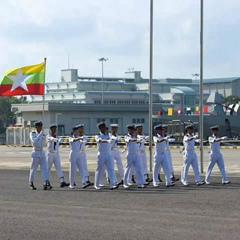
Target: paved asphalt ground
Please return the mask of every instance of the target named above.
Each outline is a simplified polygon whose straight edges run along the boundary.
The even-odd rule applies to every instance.
[[[126,190],[121,187],[117,190],[109,191],[107,187],[99,191],[91,187],[84,190],[80,188],[80,177],[77,182],[77,187],[74,191],[67,188],[61,189],[54,171],[51,175],[53,190],[43,192],[39,170],[36,176],[36,183],[37,191],[30,191],[27,185],[29,172],[24,165],[30,160],[24,158],[28,155],[17,153],[23,151],[28,154],[27,150],[18,149],[12,150],[1,148],[0,165],[2,169],[0,169],[0,240],[25,240],[55,239],[59,240],[66,239],[135,239],[164,239],[199,240],[211,239],[240,240],[240,177],[233,171],[228,171],[232,185],[220,185],[221,179],[216,175],[211,179],[212,185],[208,186],[197,186],[193,184],[188,187],[183,186],[178,182],[174,188],[166,188],[163,184],[157,189],[150,186],[145,189],[139,189],[135,187]],[[225,155],[239,158],[239,152],[229,150]],[[69,174],[65,168],[65,177]],[[239,162],[233,162],[238,166]],[[179,175],[179,167],[176,171]],[[194,182],[190,176],[190,182]]]

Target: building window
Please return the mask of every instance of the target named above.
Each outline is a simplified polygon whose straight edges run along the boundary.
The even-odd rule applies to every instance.
[[[94,100],[94,104],[101,104],[101,100]]]
[[[177,100],[173,101],[173,103],[178,105],[182,102],[180,100]]]
[[[110,124],[118,124],[118,119],[117,118],[114,118],[110,119]]]
[[[143,124],[145,123],[145,119],[143,118],[139,118],[135,119],[136,118],[132,119],[132,123],[137,124],[135,123],[140,124],[140,123]]]
[[[105,119],[101,118],[103,119],[99,118],[97,119],[97,123],[104,122],[105,122]]]

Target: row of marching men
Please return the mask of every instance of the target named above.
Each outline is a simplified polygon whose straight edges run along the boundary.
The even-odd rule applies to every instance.
[[[120,153],[118,146],[119,138],[117,134],[118,125],[112,124],[110,133],[104,121],[97,125],[100,132],[95,138],[97,145],[98,152],[94,183],[90,182],[85,147],[88,139],[84,134],[84,124],[79,124],[72,129],[72,135],[69,139],[70,148],[69,183],[65,182],[60,160],[59,149],[59,140],[57,134],[57,125],[51,125],[47,137],[47,157],[43,149],[44,143],[44,135],[42,130],[43,122],[35,122],[35,131],[31,132],[30,137],[33,145],[32,158],[29,180],[30,189],[35,191],[34,180],[35,172],[40,164],[43,183],[43,189],[46,190],[52,189],[49,179],[49,175],[54,164],[60,183],[60,187],[67,187],[74,189],[76,185],[75,180],[76,172],[78,168],[80,175],[83,189],[93,185],[99,191],[104,185],[105,172],[111,190],[118,188],[122,184],[124,188],[128,188],[137,182],[139,188],[144,188],[152,182],[154,187],[159,187],[159,182],[161,182],[160,174],[161,168],[163,169],[167,187],[172,187],[179,179],[174,176],[172,161],[169,143],[176,141],[167,132],[167,125],[159,125],[155,126],[156,136],[154,136],[155,152],[153,174],[153,180],[149,177],[147,165],[147,161],[144,143],[149,140],[143,133],[143,125],[127,125],[128,133],[125,137],[127,156],[126,154],[127,162],[124,170]],[[218,125],[211,128],[213,135],[209,137],[209,141],[211,148],[209,159],[209,165],[206,174],[205,181],[201,179],[198,166],[198,162],[194,147],[196,141],[199,141],[198,136],[194,134],[194,126],[189,124],[186,128],[187,132],[183,140],[184,147],[183,166],[181,176],[181,180],[184,186],[189,185],[188,180],[188,172],[190,164],[194,170],[196,185],[210,184],[210,175],[215,164],[217,163],[222,175],[222,183],[227,184],[231,182],[227,179],[222,155],[220,152],[220,142],[227,137],[218,137],[219,129]],[[115,162],[121,179],[118,182],[114,169]]]

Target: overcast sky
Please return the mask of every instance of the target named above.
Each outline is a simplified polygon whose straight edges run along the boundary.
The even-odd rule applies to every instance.
[[[41,62],[46,55],[48,59],[47,72],[47,81],[51,82],[60,80],[60,69],[67,69],[67,57],[70,53],[70,68],[77,68],[80,76],[101,76],[101,66],[97,59],[103,56],[110,59],[105,65],[105,76],[124,76],[124,72],[131,67],[142,72],[143,77],[149,77],[149,0],[43,0],[39,1],[27,0],[0,0],[0,13],[1,17],[0,32],[0,75],[10,68]],[[200,0],[154,0],[154,78],[172,77],[191,78],[191,73],[199,73],[199,46]],[[240,0],[205,0],[205,21],[204,78],[221,77],[229,77],[240,76]]]

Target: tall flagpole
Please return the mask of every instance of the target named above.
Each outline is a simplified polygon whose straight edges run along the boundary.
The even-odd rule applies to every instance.
[[[45,105],[45,89],[46,75],[46,67],[47,59],[45,56],[44,61],[44,79],[43,94],[43,98],[42,113],[42,119],[44,125],[44,119]]]
[[[201,24],[200,37],[200,89],[199,93],[200,99],[200,107],[199,124],[200,132],[199,130],[200,138],[200,154],[201,168],[201,172],[202,174],[204,170],[203,167],[203,123],[204,125],[203,118],[203,30],[204,10],[204,0],[200,0],[201,2],[200,16],[201,16],[200,20]]]
[[[153,0],[150,0],[150,61],[149,72],[150,70],[149,85],[149,154],[150,158],[149,159],[149,163],[150,171],[152,171],[152,154],[153,136],[152,115],[152,89],[153,63]]]

